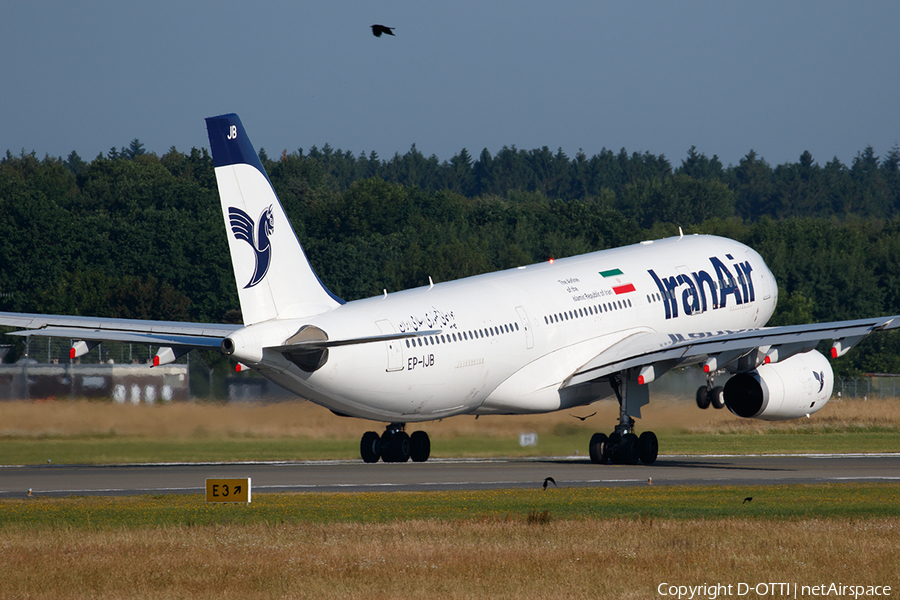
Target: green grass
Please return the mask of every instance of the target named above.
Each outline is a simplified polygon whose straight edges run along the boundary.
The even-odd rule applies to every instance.
[[[142,463],[199,462],[293,460],[319,460],[358,457],[360,443],[356,440],[313,440],[301,438],[219,438],[145,438],[138,436],[79,436],[73,437],[15,438],[0,438],[0,464],[46,464],[48,460],[54,464],[117,464]]]
[[[714,518],[775,519],[818,518],[857,519],[900,516],[900,483],[828,484],[759,486],[642,486],[611,488],[512,489],[477,491],[406,492],[346,494],[340,493],[281,493],[255,494],[251,504],[207,504],[202,494],[119,497],[87,497],[8,499],[0,501],[0,529],[13,526],[107,529],[182,526],[323,523],[385,523],[413,520],[526,520],[528,515],[546,512],[552,520],[625,518],[630,519],[705,519]],[[745,497],[753,497],[752,502],[743,503]]]
[[[352,459],[360,457],[357,438],[315,439],[295,437],[211,436],[146,438],[141,436],[105,435],[84,436],[0,437],[0,464],[46,464],[48,460],[55,464],[112,464],[135,463]],[[874,430],[865,432],[800,433],[796,432],[738,433],[707,433],[659,432],[661,454],[770,454],[795,453],[893,452],[900,448],[900,430]],[[462,436],[432,439],[432,457],[553,456],[586,455],[590,433],[541,435],[537,446],[522,448],[514,436]]]

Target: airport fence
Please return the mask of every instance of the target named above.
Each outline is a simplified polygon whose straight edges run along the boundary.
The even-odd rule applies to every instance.
[[[900,375],[888,374],[872,374],[859,377],[836,377],[833,394],[834,398],[846,398],[869,399],[892,398],[900,397]]]
[[[105,399],[121,403],[147,403],[192,400],[197,399],[232,402],[280,401],[297,398],[254,372],[235,373],[233,363],[214,353],[191,352],[168,365],[151,368],[152,360],[159,348],[154,345],[106,341],[85,355],[72,361],[69,356],[72,340],[32,336],[13,351],[13,346],[0,346],[0,400],[63,398],[86,398]]]

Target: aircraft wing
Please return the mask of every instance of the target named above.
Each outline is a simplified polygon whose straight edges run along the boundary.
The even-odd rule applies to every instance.
[[[11,332],[10,335],[70,338],[76,340],[133,342],[167,346],[210,348],[219,348],[223,339],[242,326],[236,325],[124,319],[0,312],[0,325],[23,328],[19,331]]]
[[[857,320],[792,326],[784,326],[732,331],[697,332],[680,334],[663,334],[647,332],[636,333],[609,348],[578,369],[563,382],[561,389],[588,383],[628,369],[639,369],[644,379],[641,383],[648,383],[673,367],[701,363],[713,371],[738,362],[738,371],[748,371],[765,362],[783,360],[792,355],[814,349],[821,340],[833,340],[832,358],[840,357],[862,339],[872,333],[900,328],[900,315]]]

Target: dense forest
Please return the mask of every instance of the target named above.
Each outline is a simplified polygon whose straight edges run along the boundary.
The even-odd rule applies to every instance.
[[[739,240],[759,250],[779,281],[781,301],[772,324],[835,320],[900,313],[900,150],[896,146],[882,158],[866,147],[846,166],[835,158],[821,167],[807,151],[796,162],[773,167],[753,151],[729,167],[691,148],[676,167],[664,156],[604,150],[590,158],[579,152],[573,159],[545,148],[525,151],[510,147],[472,157],[465,149],[448,161],[423,156],[415,147],[386,161],[376,155],[337,150],[326,146],[269,158],[263,149],[259,155],[320,278],[336,294],[349,300],[435,282],[677,234],[679,225],[687,233],[719,234]],[[65,159],[7,152],[0,162],[0,310],[238,323],[240,318],[211,157],[204,148],[182,153],[173,148],[161,156],[146,152],[138,139],[87,162],[73,152]],[[900,338],[877,335],[834,364],[837,373],[900,372]],[[17,342],[6,335],[0,343]]]

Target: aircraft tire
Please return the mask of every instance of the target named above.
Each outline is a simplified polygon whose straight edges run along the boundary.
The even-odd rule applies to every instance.
[[[652,464],[656,461],[658,454],[658,440],[656,436],[653,432],[647,431],[642,433],[638,440],[639,456],[641,463],[648,465]]]
[[[696,396],[696,400],[697,406],[701,409],[706,409],[710,406],[710,401],[709,388],[705,386],[701,386],[697,391]]]
[[[607,452],[608,442],[609,440],[605,433],[594,433],[589,444],[589,452],[592,463],[597,464],[604,464],[608,461]]]
[[[410,457],[413,462],[423,462],[427,461],[430,455],[430,439],[427,433],[423,431],[414,431],[410,438]]]
[[[366,463],[374,463],[378,461],[380,457],[380,436],[375,432],[371,431],[365,433],[362,437],[360,445],[360,451],[362,459]]]
[[[626,434],[622,439],[619,447],[621,464],[634,465],[638,464],[639,460],[639,456],[638,437],[634,434]]]
[[[410,438],[407,433],[400,431],[390,436],[386,443],[382,458],[386,462],[398,463],[407,462],[410,457]]]
[[[710,392],[710,403],[714,409],[720,409],[724,408],[725,404],[724,393],[724,387],[720,386],[715,386]]]

